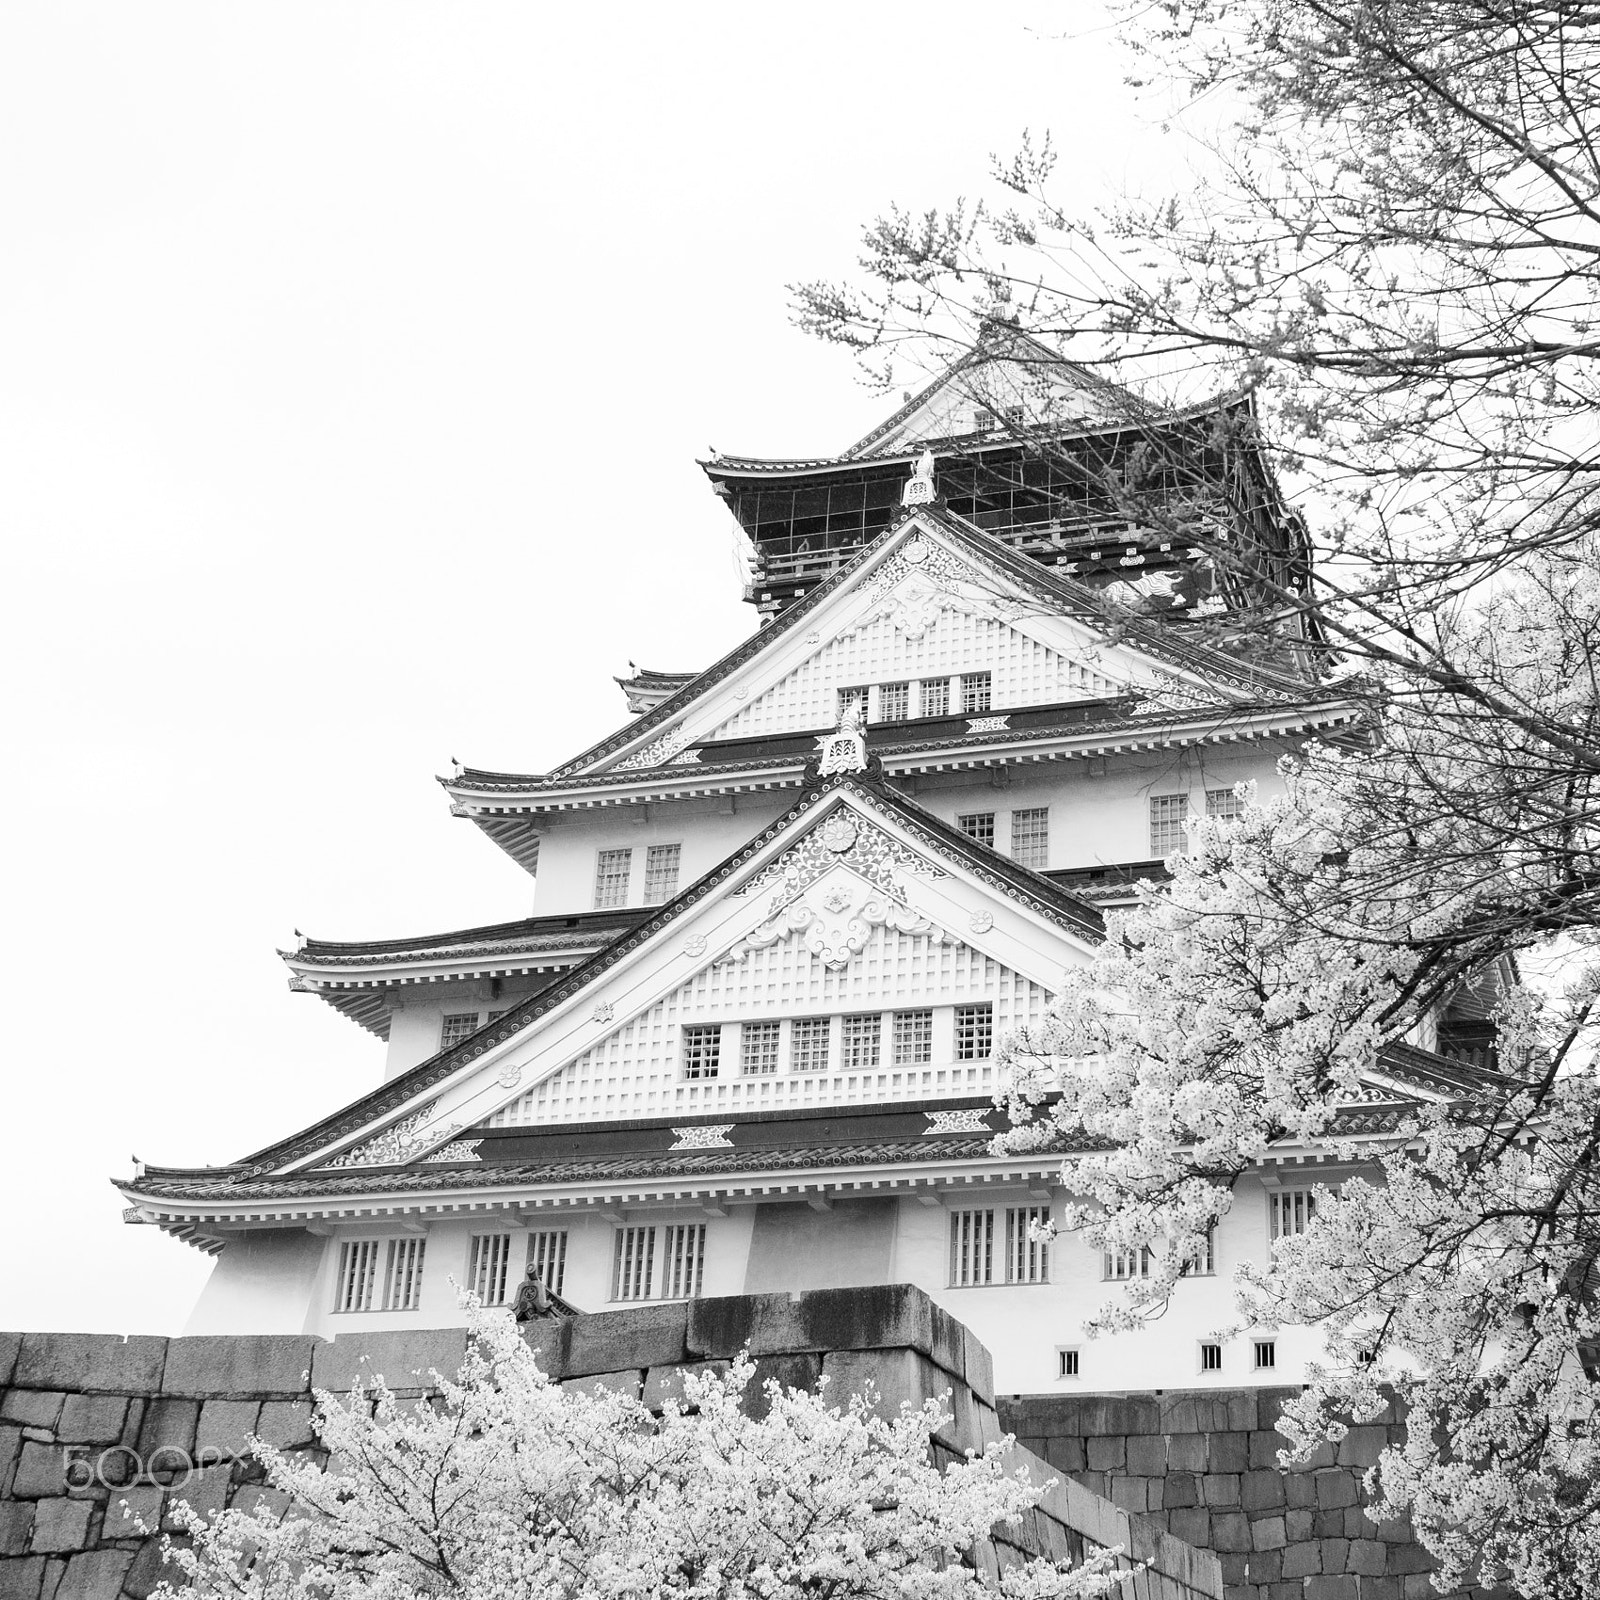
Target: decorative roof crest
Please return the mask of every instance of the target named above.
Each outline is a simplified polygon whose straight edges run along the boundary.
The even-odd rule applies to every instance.
[[[931,449],[925,449],[917,462],[912,475],[903,488],[902,505],[908,507],[935,503],[937,497],[934,478],[935,461]]]
[[[819,776],[826,777],[840,773],[865,771],[867,764],[866,742],[859,711],[851,704],[843,711],[837,730],[817,739],[819,755]]]
[[[945,878],[945,870],[897,840],[850,807],[839,804],[796,843],[751,880],[732,892],[740,898],[770,886],[775,890],[769,914],[775,916],[838,863],[849,867],[881,894],[903,904],[905,899],[896,874],[909,873],[928,878]]]

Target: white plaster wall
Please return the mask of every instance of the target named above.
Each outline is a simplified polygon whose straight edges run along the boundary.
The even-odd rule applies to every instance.
[[[275,1230],[241,1235],[228,1243],[220,1254],[183,1330],[185,1335],[228,1333],[299,1334],[307,1330],[314,1313],[314,1295],[320,1272],[323,1241],[300,1230]]]
[[[508,1009],[546,980],[510,978],[501,981],[499,994],[494,993],[490,980],[453,980],[405,986],[392,991],[390,999],[390,1031],[385,1060],[385,1082],[436,1054],[440,1050],[444,1015],[476,1013],[481,1027],[491,1013]]]

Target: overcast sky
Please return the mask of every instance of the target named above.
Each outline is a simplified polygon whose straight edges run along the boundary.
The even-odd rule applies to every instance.
[[[153,1229],[124,1227],[108,1176],[151,1163],[221,1164],[311,1121],[379,1081],[383,1046],[314,998],[289,994],[275,950],[298,928],[328,938],[395,937],[529,915],[534,883],[448,807],[433,777],[450,763],[540,771],[626,720],[614,673],[704,666],[754,627],[732,570],[730,520],[694,463],[708,448],[778,454],[842,448],[898,403],[863,389],[849,360],[788,325],[785,282],[849,272],[860,226],[891,201],[928,206],[979,188],[989,154],[1048,127],[1083,206],[1158,169],[1175,154],[1132,102],[1098,0],[1043,4],[561,7],[535,4],[13,0],[0,10],[0,504],[6,561],[6,971],[11,983],[0,1171],[0,1327],[179,1332],[210,1261]]]

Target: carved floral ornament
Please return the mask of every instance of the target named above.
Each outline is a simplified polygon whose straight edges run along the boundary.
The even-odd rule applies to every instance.
[[[886,617],[909,641],[921,640],[936,624],[946,608],[1001,622],[1011,622],[1030,608],[1025,603],[1001,589],[994,578],[921,533],[915,533],[887,558],[863,593],[868,605],[861,622],[847,632],[859,631]]]
[[[436,1099],[359,1145],[322,1163],[324,1167],[335,1168],[399,1165],[410,1162],[441,1140],[450,1141],[464,1126],[457,1122],[431,1128],[427,1126],[438,1104]],[[425,1157],[425,1162],[477,1161],[476,1148],[480,1140],[451,1141]]]
[[[767,888],[773,889],[772,914],[801,895],[836,864],[847,865],[880,894],[904,903],[898,875],[907,874],[934,879],[947,876],[946,871],[899,841],[842,802],[820,819],[799,841],[733,893],[737,899]]]
[[[876,928],[882,927],[927,939],[936,945],[948,942],[946,933],[918,910],[882,898],[868,898],[856,909],[853,897],[836,890],[822,902],[824,908],[839,907],[825,916],[804,902],[791,904],[753,929],[723,958],[726,963],[741,961],[753,951],[799,936],[809,953],[831,970],[843,969],[864,949]]]

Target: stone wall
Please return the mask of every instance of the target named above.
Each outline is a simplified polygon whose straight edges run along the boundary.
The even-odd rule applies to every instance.
[[[1420,1600],[1438,1595],[1431,1585],[1432,1562],[1405,1520],[1376,1524],[1365,1514],[1361,1478],[1387,1443],[1403,1441],[1404,1429],[1395,1406],[1370,1425],[1353,1427],[1338,1447],[1323,1445],[1305,1468],[1282,1472],[1275,1457],[1288,1441],[1275,1431],[1282,1403],[1299,1390],[1280,1388],[1151,1393],[1116,1396],[1002,1396],[998,1408],[1001,1426],[1063,1474],[1133,1513],[1154,1517],[1177,1538],[1219,1555],[1228,1600]]]
[[[455,1372],[466,1349],[464,1329],[345,1335],[333,1341],[288,1335],[139,1338],[61,1334],[0,1334],[0,1600],[143,1600],[162,1578],[158,1537],[138,1533],[137,1523],[171,1530],[173,1506],[181,1500],[202,1511],[275,1499],[247,1442],[253,1434],[285,1449],[319,1453],[311,1428],[311,1390],[347,1391],[354,1379],[382,1376],[399,1395],[428,1392],[430,1371]],[[540,1363],[567,1386],[609,1385],[656,1403],[681,1389],[683,1370],[726,1361],[748,1346],[759,1374],[809,1388],[824,1374],[839,1399],[871,1382],[889,1406],[949,1393],[953,1420],[933,1442],[934,1457],[944,1463],[1000,1437],[989,1354],[971,1334],[910,1285],[705,1299],[586,1316],[546,1328]],[[1215,1556],[1191,1548],[1151,1518],[1134,1514],[1068,1478],[1015,1530],[1001,1529],[972,1555],[991,1574],[1026,1554],[1078,1560],[1088,1547],[1120,1545],[1151,1567],[1133,1580],[1134,1600],[1222,1600],[1222,1573]],[[1057,1474],[1019,1448],[1014,1458],[1041,1482]]]

